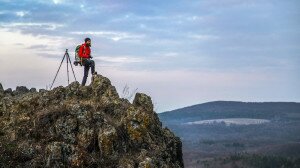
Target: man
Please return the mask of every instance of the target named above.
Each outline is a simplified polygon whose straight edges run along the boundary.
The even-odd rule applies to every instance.
[[[86,83],[86,79],[87,81],[88,73],[91,66],[91,74],[94,75],[98,73],[96,72],[95,71],[95,62],[92,60],[90,59],[92,58],[91,53],[91,48],[90,50],[91,44],[91,39],[89,38],[85,38],[85,43],[81,45],[81,46],[78,53],[80,58],[81,58],[83,66],[84,66],[84,74],[82,82],[82,86],[84,86]]]

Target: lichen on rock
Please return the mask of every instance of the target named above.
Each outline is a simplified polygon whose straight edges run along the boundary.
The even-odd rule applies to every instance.
[[[173,134],[169,129],[163,128],[155,111],[153,111],[153,104],[150,96],[143,93],[136,93],[132,104],[127,100],[119,97],[117,91],[108,78],[101,75],[95,75],[92,79],[92,83],[88,86],[80,86],[79,82],[74,82],[66,87],[59,86],[51,90],[39,90],[39,93],[33,88],[29,90],[25,87],[17,87],[14,91],[10,89],[4,90],[0,83],[0,167],[97,167],[138,168],[167,167],[174,168],[183,166],[181,143],[180,139]]]

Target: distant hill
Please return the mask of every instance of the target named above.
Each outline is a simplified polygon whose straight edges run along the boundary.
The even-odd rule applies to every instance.
[[[212,101],[214,102],[209,102],[186,107],[170,111],[168,111],[158,114],[162,121],[169,122],[186,122],[190,121],[210,119],[223,118],[251,118],[274,119],[278,118],[295,119],[295,118],[299,119],[300,109],[300,103],[294,102],[250,102],[228,101]]]
[[[212,167],[216,168],[221,167],[242,167],[238,165],[245,167],[299,167],[300,165],[297,160],[300,160],[300,103],[292,102],[249,102],[227,101],[214,101],[195,105],[161,113],[159,115],[160,119],[164,125],[168,127],[180,137],[183,143],[183,156],[186,168],[193,167]]]

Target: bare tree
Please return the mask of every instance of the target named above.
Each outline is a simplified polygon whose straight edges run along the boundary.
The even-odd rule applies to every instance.
[[[137,88],[134,90],[130,90],[130,87],[126,84],[123,89],[122,94],[122,96],[121,97],[126,99],[131,102],[133,101],[133,99],[132,101],[133,97],[137,92],[138,88]]]

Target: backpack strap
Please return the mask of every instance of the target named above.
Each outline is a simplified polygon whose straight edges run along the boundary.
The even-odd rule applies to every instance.
[[[85,50],[86,48],[85,44],[82,44],[83,48],[83,52],[82,50],[83,53],[81,54],[85,54]],[[84,58],[80,57],[80,64],[82,67],[83,63],[83,59]]]
[[[83,54],[85,54],[85,50],[86,48],[85,44],[82,44],[83,48]]]

